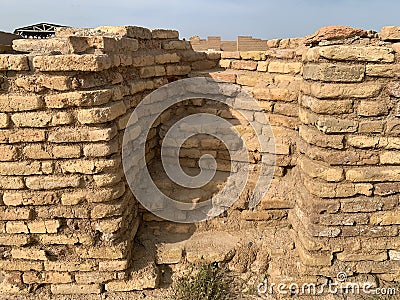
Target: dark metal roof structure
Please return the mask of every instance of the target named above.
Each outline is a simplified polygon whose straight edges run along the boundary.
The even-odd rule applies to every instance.
[[[26,38],[32,38],[43,39],[51,37],[55,35],[55,32],[56,28],[64,27],[68,27],[68,26],[46,23],[40,23],[38,24],[32,25],[15,29],[14,34],[20,35],[21,37]]]

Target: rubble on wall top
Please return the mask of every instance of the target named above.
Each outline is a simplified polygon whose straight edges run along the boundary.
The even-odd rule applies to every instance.
[[[338,40],[351,38],[358,37],[370,37],[373,32],[356,28],[353,28],[349,26],[327,26],[321,28],[311,35],[305,36],[305,44],[317,44],[322,41]]]

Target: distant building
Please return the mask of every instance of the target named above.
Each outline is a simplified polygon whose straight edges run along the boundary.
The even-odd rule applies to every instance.
[[[51,37],[55,35],[56,28],[67,27],[69,26],[66,26],[47,23],[40,23],[38,24],[32,25],[15,29],[14,34],[16,34],[22,37],[23,38],[28,38],[45,39]]]

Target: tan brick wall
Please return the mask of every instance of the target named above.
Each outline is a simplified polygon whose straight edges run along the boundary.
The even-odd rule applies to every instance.
[[[397,31],[390,28],[383,29],[381,39],[373,35],[360,38],[308,43],[301,39],[266,40],[266,50],[209,52],[194,52],[189,42],[179,40],[177,31],[155,30],[133,27],[102,27],[95,29],[61,29],[52,40],[15,40],[14,47],[18,54],[0,54],[0,241],[2,256],[0,267],[6,278],[0,285],[0,291],[7,293],[25,293],[33,285],[48,284],[53,294],[98,294],[104,291],[126,291],[156,287],[158,276],[155,264],[149,264],[145,279],[132,271],[133,240],[142,218],[156,228],[163,227],[174,233],[188,232],[188,226],[163,222],[141,208],[133,197],[122,173],[121,156],[122,138],[130,113],[148,93],[172,81],[190,76],[207,76],[240,85],[257,99],[272,127],[276,142],[276,163],[274,179],[266,196],[256,208],[249,210],[243,198],[223,217],[198,226],[202,231],[223,227],[227,230],[291,224],[293,240],[302,263],[300,267],[303,276],[333,277],[343,265],[356,274],[374,274],[385,280],[400,280],[396,270],[400,252],[398,205],[400,190],[400,140],[398,136],[400,85],[398,81],[399,46],[391,41],[400,40]],[[193,99],[170,109],[154,125],[148,136],[146,158],[148,163],[157,161],[163,134],[175,117],[196,112],[210,112],[239,123],[245,135],[246,122],[226,107],[216,107],[207,99]],[[220,144],[213,139],[189,140],[180,153],[182,166],[194,167],[198,157],[207,152],[216,155],[221,173],[229,169],[229,161]],[[248,138],[251,159],[256,167],[260,150],[252,138]],[[249,111],[249,117],[260,120],[260,112]],[[207,189],[215,191],[212,183]]]
[[[0,284],[0,291],[24,293],[33,285],[50,283],[52,294],[79,294],[100,293],[107,282],[106,290],[116,290],[131,276],[133,239],[139,225],[138,204],[133,197],[122,174],[121,153],[122,136],[130,114],[143,97],[160,86],[186,76],[196,62],[207,61],[207,55],[193,52],[189,43],[178,39],[178,32],[170,30],[153,30],[137,27],[104,27],[96,29],[61,29],[54,38],[43,40],[18,40],[14,42],[14,50],[25,54],[0,54],[0,181],[1,195],[0,218],[2,226],[0,237],[3,257],[0,263],[0,270],[13,274],[18,271],[19,281],[15,283],[5,281]],[[209,61],[209,67],[214,67],[217,62],[215,58]],[[154,149],[150,148],[149,159],[153,156]]]

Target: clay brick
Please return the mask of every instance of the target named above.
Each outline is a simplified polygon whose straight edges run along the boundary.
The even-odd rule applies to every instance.
[[[311,252],[303,248],[303,247],[300,243],[296,243],[296,250],[297,248],[302,263],[307,266],[331,266],[331,262],[333,258],[332,253],[327,252],[321,253],[320,251],[318,252]]]
[[[154,289],[158,286],[159,280],[159,276],[157,267],[153,263],[145,268],[144,272],[146,273],[141,276],[135,276],[135,273],[130,280],[121,281],[123,280],[115,281],[111,281],[105,285],[105,289],[110,292],[119,292],[139,290],[148,289]]]
[[[9,125],[9,120],[8,115],[4,113],[0,113],[0,128],[7,128]]]
[[[57,76],[53,75],[49,76],[43,75],[43,76],[39,77],[39,82],[42,86],[51,90],[64,91],[70,90],[75,88],[76,83],[74,82],[74,78],[66,76]]]
[[[180,62],[180,56],[175,53],[166,53],[164,54],[160,54],[155,56],[155,63],[158,64],[176,63]]]
[[[400,65],[378,65],[374,64],[372,65],[367,65],[366,68],[366,74],[367,76],[376,77],[398,77],[398,75],[400,71]]]
[[[47,271],[68,272],[87,272],[92,271],[96,269],[97,265],[94,261],[89,260],[85,261],[78,261],[74,262],[68,261],[48,261],[44,262],[44,269]]]
[[[11,208],[1,207],[0,212],[0,220],[26,220],[30,219],[32,215],[32,211],[31,209],[23,208]]]
[[[179,37],[179,32],[175,30],[156,29],[154,29],[150,32],[152,33],[152,38],[155,39],[178,39]]]
[[[365,73],[365,66],[359,65],[352,65],[332,64],[328,64],[323,63],[319,64],[308,64],[304,66],[303,73],[303,78],[318,81],[316,80],[327,82],[359,82],[363,81]]]
[[[399,261],[400,259],[400,252],[398,251],[393,250],[389,250],[389,256],[390,260],[394,260]]]
[[[110,260],[112,261],[103,261],[99,262],[99,271],[107,271],[111,272],[122,271],[126,270],[128,266],[128,264],[127,260],[118,260],[120,261],[114,260]]]
[[[219,66],[222,68],[230,68],[232,64],[232,60],[226,59],[221,59],[219,62]]]
[[[395,197],[382,197],[374,196],[373,198],[367,197],[361,197],[345,199],[341,199],[341,210],[346,213],[370,212],[374,212],[379,211],[385,209],[390,209],[397,205],[398,201]],[[375,187],[374,194],[377,195],[376,190],[376,185]],[[385,194],[388,195],[390,194]]]
[[[64,173],[70,173],[91,174],[96,174],[110,169],[112,170],[120,166],[120,159],[97,159],[95,160],[73,160],[63,161],[59,163],[61,168]]]
[[[272,215],[271,212],[267,211],[242,211],[241,216],[241,217],[243,220],[260,221],[267,221],[272,219]]]
[[[2,234],[1,236],[0,234],[0,244],[4,246],[14,246],[21,247],[27,245],[31,243],[31,238],[29,235],[17,234],[19,235],[12,234],[6,235]],[[0,265],[1,267],[1,263]]]
[[[36,110],[42,108],[43,108],[44,104],[42,98],[39,96],[30,96],[4,95],[0,95],[0,111],[5,112],[14,112]]]
[[[392,150],[393,149],[400,149],[400,138],[396,137],[390,137],[384,138],[386,137],[381,137],[379,140],[379,147],[383,147],[386,149]]]
[[[35,284],[52,283],[56,284],[61,283],[69,283],[73,282],[72,275],[66,272],[41,272],[43,273],[35,272],[24,272],[23,275],[23,282],[27,284]]]
[[[8,133],[8,142],[10,143],[31,142],[42,142],[46,140],[46,132],[45,130],[33,129],[15,129]],[[1,132],[0,135],[1,137]]]
[[[189,41],[167,41],[169,42],[165,42],[162,44],[162,48],[165,50],[188,50],[192,49],[191,45]]]
[[[12,161],[16,159],[18,154],[17,148],[11,145],[0,145],[0,161]]]
[[[0,70],[9,71],[25,71],[29,70],[29,66],[28,57],[27,55],[21,55],[11,54],[13,55],[5,54],[0,54]]]
[[[244,52],[240,52],[239,54],[241,59],[248,60],[253,60],[257,61],[264,60],[266,59],[266,55],[265,51],[246,51]]]
[[[151,66],[155,64],[155,56],[153,55],[142,55],[138,56],[134,56],[133,59],[132,65],[135,67],[140,67]]]
[[[76,107],[95,106],[105,104],[111,100],[113,95],[113,91],[105,89],[104,90],[88,91],[84,91],[64,93],[49,95],[45,97],[45,103],[48,108],[61,108]]]
[[[253,61],[245,61],[239,60],[235,60],[231,62],[231,68],[235,69],[248,70],[253,71],[257,69],[257,62]],[[221,66],[222,68],[222,65]]]
[[[296,101],[298,97],[298,96],[297,92],[291,91],[289,89],[283,88],[270,88],[258,87],[253,89],[253,96],[258,99],[261,100],[271,100],[292,101]]]
[[[93,144],[85,145],[83,149],[84,155],[84,156],[89,157],[104,157],[118,152],[118,145],[117,140],[113,142],[108,144]]]
[[[358,135],[360,136],[350,136],[346,137],[346,143],[351,146],[358,148],[374,148],[378,146],[380,140],[379,137],[364,136]]]
[[[380,38],[385,41],[396,41],[400,40],[400,28],[397,26],[384,26],[386,27],[382,27],[380,34]]]
[[[52,150],[52,153],[55,158],[79,158],[81,155],[81,147],[77,145],[75,146],[54,146]]]
[[[356,132],[358,127],[358,123],[354,121],[345,119],[341,119],[329,116],[323,116],[314,114],[304,109],[300,108],[299,111],[299,120],[305,124],[313,125],[317,128],[324,133],[347,133]]]
[[[227,59],[229,58],[234,59],[238,59],[242,58],[240,56],[240,52],[236,51],[225,51],[221,52],[221,58],[223,59]]]
[[[333,46],[319,47],[318,52],[320,56],[329,59],[335,60],[356,61],[383,62],[394,62],[394,58],[393,49],[385,47],[367,46],[354,46],[337,45]]]
[[[61,223],[60,220],[46,220],[44,221],[32,221],[27,223],[30,233],[57,233],[59,228],[61,227]]]
[[[79,243],[84,245],[87,244],[91,244],[93,241],[84,237],[83,236],[81,240],[79,237],[75,236],[59,234],[55,235],[41,235],[40,238],[40,243],[44,245],[75,245]],[[90,242],[89,243],[86,241],[90,240]]]
[[[221,71],[223,72],[210,72],[211,79],[212,78],[218,80],[224,81],[225,82],[236,83],[236,74],[225,72]]]
[[[314,145],[321,147],[324,147],[338,149],[343,149],[343,144],[344,136],[342,135],[326,135],[321,132],[318,130],[311,127],[305,126],[300,126],[299,129],[299,133],[302,138],[307,142]]]
[[[166,75],[166,71],[164,66],[150,66],[148,67],[144,67],[140,69],[140,77],[143,78],[157,77]]]
[[[397,120],[388,120],[386,123],[386,132],[388,135],[392,135],[397,136],[400,134],[400,121],[396,119]]]
[[[30,233],[29,232],[28,228],[25,222],[21,221],[10,221],[6,223],[6,232],[10,234],[26,233]]]
[[[112,205],[106,204],[96,204],[91,211],[91,215],[90,213],[92,219],[99,219],[107,217],[116,216],[121,216],[123,212],[124,208],[121,204]]]
[[[13,123],[18,127],[46,127],[71,124],[73,122],[73,118],[71,114],[67,112],[29,112],[27,113],[16,113],[11,116]]]
[[[101,285],[97,284],[90,284],[86,285],[82,284],[83,285],[75,284],[52,284],[51,287],[51,293],[56,295],[60,295],[81,294],[100,294],[102,290]]]
[[[116,279],[116,273],[110,272],[86,272],[82,273],[79,273],[75,275],[75,280],[77,284],[86,284],[103,283]]]
[[[120,198],[124,194],[125,190],[125,186],[122,182],[112,187],[95,190],[94,191],[90,190],[76,190],[72,193],[64,193],[61,198],[62,205],[76,205],[84,201],[88,201],[90,203],[108,202]]]
[[[126,113],[126,107],[123,101],[119,102],[114,102],[104,107],[99,107],[79,110],[77,115],[78,121],[82,124],[95,124],[108,122],[113,120]]]
[[[21,162],[0,162],[0,175],[30,175],[41,174],[41,167],[40,162],[36,161],[32,162],[28,161],[25,161]]]
[[[380,160],[381,164],[400,164],[400,153],[396,151],[388,151],[380,153]]]
[[[37,218],[44,219],[64,218],[69,219],[88,219],[89,217],[89,213],[87,208],[78,206],[74,207],[64,206],[54,206],[54,205],[50,207],[40,207],[40,206],[35,208],[35,211],[37,215]]]
[[[298,113],[299,109],[297,104],[288,103],[282,102],[276,102],[274,105],[273,110],[274,114],[276,114],[288,116],[298,117]]]
[[[117,134],[117,130],[114,126],[110,128],[83,127],[79,128],[59,128],[55,130],[48,133],[48,141],[56,143],[81,142],[86,142],[107,141],[111,140]]]
[[[101,26],[94,29],[95,32],[98,31],[102,32],[108,35],[114,36],[127,37],[134,38],[147,39],[151,39],[152,35],[150,30],[146,28],[137,26]],[[66,34],[68,35],[72,35],[67,31]]]
[[[28,145],[23,148],[23,153],[25,157],[25,158],[36,159],[50,159],[52,156],[50,152],[45,149],[43,145],[39,144],[30,144],[32,145]]]
[[[316,98],[304,95],[301,98],[302,105],[312,110],[313,112],[321,114],[336,114],[351,113],[353,110],[353,100],[320,100]]]
[[[357,109],[358,115],[363,116],[378,116],[387,115],[388,113],[388,108],[385,102],[383,101],[376,100],[374,101],[360,101],[360,103]]]
[[[280,73],[287,74],[291,73],[294,74],[298,74],[301,72],[302,68],[302,63],[292,62],[283,62],[273,61],[268,64],[268,72],[273,73]]]
[[[399,225],[400,223],[400,215],[398,211],[388,211],[384,212],[378,212],[374,214],[371,215],[370,219],[370,223],[373,225],[379,225],[383,226],[390,225]]]
[[[76,247],[75,251],[80,258],[83,259],[97,259],[95,258],[104,259],[121,259],[125,258],[125,255],[123,250],[117,247],[102,247],[84,248],[80,248]]]
[[[101,174],[97,175],[93,175],[93,179],[95,183],[95,185],[99,187],[103,187],[113,185],[118,183],[122,180],[122,176],[119,174]]]
[[[340,261],[348,262],[355,261],[374,261],[378,262],[380,261],[384,261],[388,259],[388,255],[387,251],[372,251],[368,253],[347,253],[345,252],[337,253],[337,259]]]
[[[267,72],[268,68],[268,64],[270,63],[267,62],[259,62],[257,67],[257,71],[262,72]]]
[[[12,249],[11,252],[13,259],[17,259],[34,260],[40,260],[44,261],[48,260],[45,250],[41,250],[32,248],[20,248],[18,249]]]
[[[371,121],[367,122],[360,122],[359,125],[358,132],[361,133],[379,133],[383,132],[383,126],[384,124],[380,121]]]
[[[379,195],[385,196],[400,193],[400,183],[394,182],[392,183],[379,183],[375,185],[375,187],[374,194]]]
[[[304,156],[299,158],[299,165],[305,173],[309,176],[313,178],[319,178],[329,182],[338,182],[344,179],[344,173],[342,168],[332,167],[328,165],[310,159]]]
[[[79,187],[82,177],[74,175],[62,176],[53,175],[51,176],[32,176],[26,178],[26,185],[29,189],[36,190],[58,189],[62,188],[73,187]]]
[[[328,214],[316,216],[315,217],[314,221],[317,222],[322,225],[329,226],[348,226],[365,225],[369,223],[369,216],[366,214],[359,213],[355,214],[348,214],[343,213],[339,214]]]
[[[104,55],[84,54],[80,55],[72,54],[68,54],[64,55],[42,56],[37,56],[33,58],[33,64],[34,68],[39,70],[43,72],[56,71],[100,71],[108,69],[111,67],[111,61],[108,55]]]
[[[0,176],[0,189],[5,189],[14,190],[23,189],[25,186],[22,177],[16,177],[4,176]]]
[[[48,205],[56,203],[57,199],[56,195],[54,193],[44,192],[34,192],[32,193],[23,191],[19,192],[14,192],[8,191],[3,194],[3,200],[4,204],[12,206],[29,205]]]
[[[353,182],[377,182],[382,181],[380,182],[391,181],[400,181],[400,167],[393,167],[387,166],[383,167],[377,166],[372,167],[360,167],[356,169],[351,169],[346,171],[346,179]]]
[[[166,68],[166,75],[171,76],[169,75],[181,76],[186,75],[190,73],[191,69],[189,66],[182,66],[168,65]]]
[[[368,98],[377,97],[382,90],[382,86],[377,83],[344,84],[322,83],[313,83],[308,87],[310,88],[308,91],[307,85],[303,85],[303,91],[304,93],[315,97],[320,99],[339,98]]]
[[[318,182],[316,185],[316,181],[305,178],[304,180],[304,184],[308,191],[312,194],[319,197],[324,198],[336,198],[349,197],[357,195],[357,194],[369,196],[373,194],[372,193],[373,185],[368,183],[362,184],[352,184],[344,183],[340,184],[328,183],[324,183]]]
[[[10,271],[31,271],[31,270],[35,271],[39,271],[43,270],[43,262],[35,261],[28,261],[4,260],[0,260],[0,269]]]

